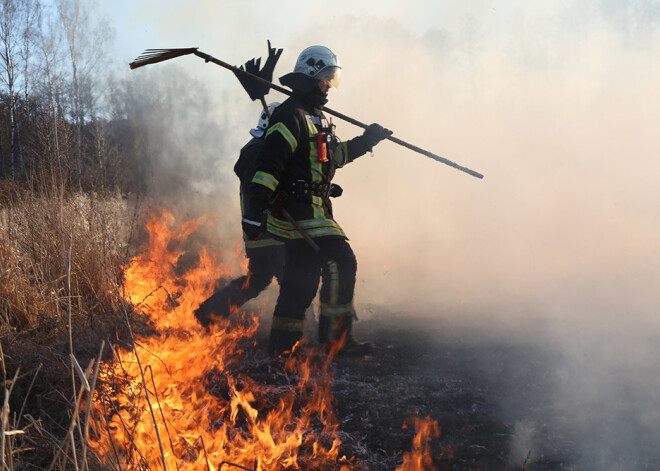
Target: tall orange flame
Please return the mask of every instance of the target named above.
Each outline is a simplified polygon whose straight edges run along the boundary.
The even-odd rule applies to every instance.
[[[153,335],[136,337],[135,348],[115,348],[115,362],[102,365],[100,376],[102,385],[96,393],[93,448],[102,459],[124,469],[215,470],[237,466],[257,471],[295,469],[315,470],[328,469],[348,470],[355,466],[339,454],[338,423],[332,407],[328,357],[318,354],[292,356],[279,372],[267,372],[277,385],[261,384],[241,372],[247,347],[254,344],[259,319],[253,314],[220,322],[207,331],[197,324],[192,311],[213,292],[216,279],[233,276],[228,265],[219,263],[217,255],[204,248],[193,266],[183,270],[180,263],[187,238],[207,221],[203,218],[176,225],[172,213],[160,212],[152,215],[147,225],[149,241],[124,271],[125,299],[146,315],[154,330]],[[267,369],[273,362],[257,355],[251,364]]]

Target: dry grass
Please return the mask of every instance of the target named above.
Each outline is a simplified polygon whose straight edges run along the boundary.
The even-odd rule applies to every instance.
[[[48,320],[54,321],[61,317],[61,313],[68,310],[69,302],[77,312],[98,312],[108,306],[113,306],[111,257],[117,263],[125,258],[127,243],[132,227],[127,203],[118,197],[102,198],[78,193],[70,195],[35,196],[32,192],[12,193],[0,211],[0,311],[3,329],[30,329]],[[111,239],[108,245],[103,221],[104,217]],[[113,253],[109,252],[108,247],[113,247]]]
[[[104,342],[115,343],[126,337],[126,319],[117,302],[115,268],[121,267],[127,258],[139,214],[139,205],[115,195],[69,193],[62,189],[38,194],[4,181],[0,187],[0,354],[4,384],[4,401],[0,450],[3,470],[36,469],[95,469],[86,449],[88,398],[93,390],[96,369],[92,367],[100,361]]]

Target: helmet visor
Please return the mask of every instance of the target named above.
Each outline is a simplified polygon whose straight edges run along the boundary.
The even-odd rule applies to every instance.
[[[326,82],[332,89],[336,91],[338,89],[341,78],[341,68],[337,66],[331,66],[325,68],[318,73],[314,78],[320,81]]]

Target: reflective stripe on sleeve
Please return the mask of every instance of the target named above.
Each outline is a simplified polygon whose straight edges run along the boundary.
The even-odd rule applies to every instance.
[[[345,142],[340,142],[335,150],[334,155],[335,165],[340,168],[344,166],[348,161],[348,144]]]
[[[283,123],[279,122],[269,128],[266,134],[266,137],[270,136],[274,132],[279,132],[289,144],[293,153],[298,145],[296,138],[294,136]]]
[[[255,173],[255,174],[252,180],[253,183],[257,183],[262,185],[268,188],[274,192],[279,184],[279,181],[275,177],[265,172],[259,171]]]
[[[244,219],[243,217],[242,222],[253,226],[257,226],[258,227],[262,225],[263,224],[259,221],[256,221],[245,218]]]

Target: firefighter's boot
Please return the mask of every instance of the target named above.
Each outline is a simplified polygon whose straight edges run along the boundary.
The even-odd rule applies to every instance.
[[[198,321],[203,327],[208,328],[215,318],[228,318],[231,312],[230,293],[231,290],[225,288],[215,292],[215,293],[201,304],[194,312],[194,314]]]
[[[324,349],[331,355],[344,356],[366,356],[373,352],[375,347],[372,343],[366,342],[361,342],[354,339],[351,333],[353,320],[353,316],[330,317],[322,315],[319,321],[319,341],[324,345]]]
[[[376,348],[374,344],[370,342],[366,341],[362,342],[354,339],[350,332],[346,337],[345,341],[342,347],[337,353],[338,356],[366,356],[372,354]]]
[[[302,337],[302,332],[276,329],[271,329],[268,347],[268,354],[274,357],[289,351],[292,351],[295,345]]]

